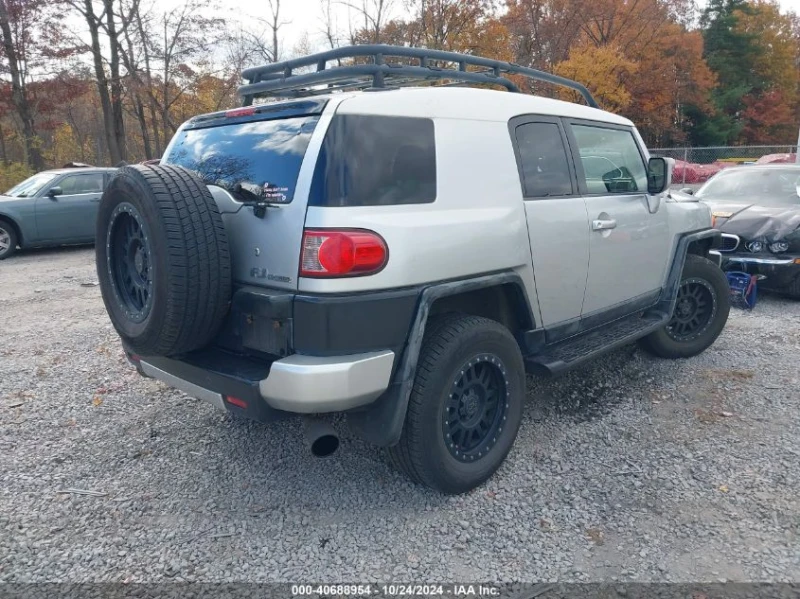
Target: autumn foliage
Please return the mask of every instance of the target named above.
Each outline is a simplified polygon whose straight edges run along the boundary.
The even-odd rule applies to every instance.
[[[227,23],[212,0],[179,0],[167,3],[141,0],[0,0],[0,164],[20,163],[34,169],[76,161],[105,164],[159,157],[180,123],[196,114],[237,106],[236,90],[242,68],[346,43],[392,43],[464,52],[513,62],[565,76],[585,84],[603,107],[634,119],[649,145],[791,144],[796,138],[799,118],[800,19],[793,13],[782,12],[775,0],[707,0],[701,12],[688,0],[319,0],[321,29],[310,30],[295,48],[286,48],[281,36],[280,0],[265,0],[268,17]],[[525,91],[580,102],[575,93],[520,79]],[[349,23],[334,23],[331,16],[336,5],[352,6]],[[73,27],[60,26],[66,17]]]

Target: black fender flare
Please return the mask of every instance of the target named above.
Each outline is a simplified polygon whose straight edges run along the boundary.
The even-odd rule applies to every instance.
[[[505,271],[468,279],[445,282],[424,287],[421,291],[405,347],[399,359],[392,382],[387,390],[374,402],[364,409],[346,413],[348,424],[354,432],[366,441],[378,446],[387,447],[395,445],[400,439],[416,371],[417,363],[431,307],[440,298],[483,288],[512,284],[518,288],[530,313],[530,322],[535,323],[529,298],[521,277],[514,271]]]
[[[689,247],[694,242],[711,239],[711,249],[719,247],[721,239],[721,232],[716,229],[705,229],[681,234],[677,240],[675,252],[662,292],[657,305],[657,310],[671,316],[674,310],[678,291],[680,286],[681,277]]]

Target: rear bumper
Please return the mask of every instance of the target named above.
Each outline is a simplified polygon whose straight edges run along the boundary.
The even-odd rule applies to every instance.
[[[274,289],[242,287],[235,290],[228,316],[213,344],[204,349],[175,357],[141,355],[132,360],[142,373],[227,410],[261,421],[268,421],[289,413],[304,414],[338,412],[369,406],[388,389],[396,369],[396,357],[402,354],[416,310],[420,290],[409,288],[371,293],[323,295],[298,294]]]
[[[343,411],[371,403],[388,388],[394,364],[394,352],[388,350],[341,357],[323,357],[294,355],[273,363],[269,376],[258,383],[262,398],[273,408],[296,413],[318,413]]]
[[[255,362],[251,368],[239,358],[231,356],[227,360],[221,352],[216,352],[212,371],[209,362],[212,356],[200,356],[193,360],[158,357],[142,357],[134,361],[143,374],[159,380],[192,396],[207,401],[219,408],[241,413],[254,419],[266,421],[278,418],[281,412],[305,414],[339,412],[367,405],[376,400],[389,387],[395,358],[394,352],[387,350],[376,352],[336,357],[305,356],[296,354],[259,368]]]

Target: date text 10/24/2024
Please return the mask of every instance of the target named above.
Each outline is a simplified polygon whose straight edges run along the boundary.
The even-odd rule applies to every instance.
[[[500,588],[485,584],[338,584],[299,584],[291,586],[291,597],[315,596],[334,597],[440,597],[449,598],[494,597],[500,595]]]

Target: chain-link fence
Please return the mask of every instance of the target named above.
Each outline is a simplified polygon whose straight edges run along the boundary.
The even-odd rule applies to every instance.
[[[797,145],[774,145],[772,146],[734,146],[700,147],[659,148],[650,150],[651,155],[656,156],[670,157],[676,160],[672,181],[673,186],[683,186],[692,187],[699,186],[719,171],[729,166],[745,164],[782,163],[796,163],[797,151]]]

